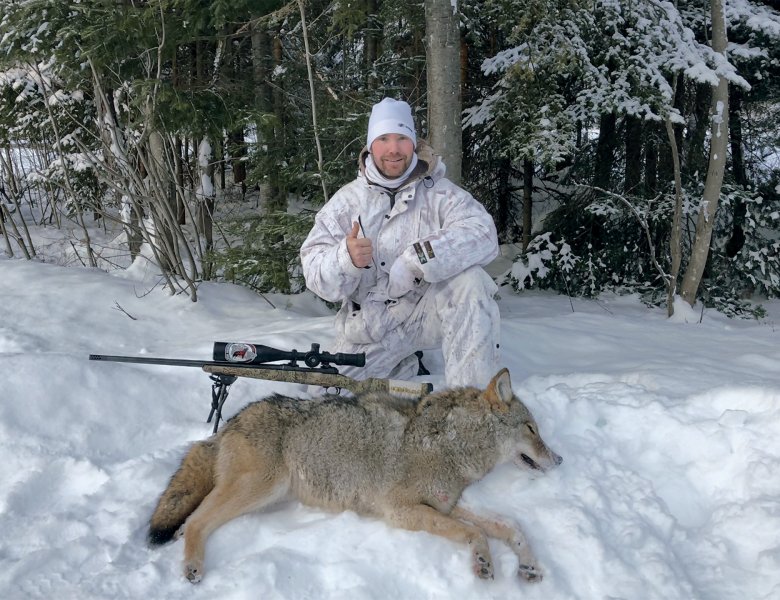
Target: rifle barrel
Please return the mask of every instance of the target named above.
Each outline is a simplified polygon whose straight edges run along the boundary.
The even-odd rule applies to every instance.
[[[210,361],[148,357],[137,357],[112,355],[90,354],[88,360],[134,363],[168,365],[173,366],[202,367],[207,364],[224,364],[228,365],[232,363],[218,363]]]
[[[89,354],[89,360],[164,365],[174,366],[197,367],[207,370],[207,367],[216,367],[227,368],[239,366],[235,363],[226,361],[217,361],[159,358],[155,357],[139,357],[115,355],[109,355]],[[282,364],[257,363],[240,364],[241,368],[249,371],[259,369],[288,372],[299,372],[334,375],[339,371],[333,366],[323,366],[312,368]]]

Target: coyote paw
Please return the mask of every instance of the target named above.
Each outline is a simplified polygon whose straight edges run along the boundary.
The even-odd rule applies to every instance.
[[[188,563],[184,565],[184,575],[191,583],[195,584],[200,582],[203,576],[203,569],[202,565],[192,562],[194,563]]]
[[[475,552],[473,566],[475,574],[482,579],[492,579],[494,575],[492,563],[489,558],[478,552]]]
[[[522,578],[529,582],[538,582],[542,580],[542,572],[535,565],[531,564],[520,564],[518,568],[518,575]]]

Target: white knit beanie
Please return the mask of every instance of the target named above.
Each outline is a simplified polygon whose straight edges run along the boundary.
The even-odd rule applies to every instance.
[[[368,125],[367,146],[369,151],[374,140],[382,135],[394,133],[404,135],[410,138],[416,149],[416,134],[410,106],[405,101],[397,101],[390,98],[386,98],[373,106]]]

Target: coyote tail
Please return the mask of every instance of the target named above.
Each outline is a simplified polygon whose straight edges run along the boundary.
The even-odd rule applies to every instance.
[[[194,444],[185,456],[179,468],[171,478],[167,487],[161,496],[149,524],[148,541],[150,545],[160,545],[170,541],[189,516],[199,505],[214,486],[214,476],[217,451],[217,444],[212,440],[205,440]]]

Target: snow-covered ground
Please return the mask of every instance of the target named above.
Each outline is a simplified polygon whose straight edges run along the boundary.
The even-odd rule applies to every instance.
[[[207,544],[206,577],[195,587],[181,576],[182,541],[151,550],[145,543],[146,525],[156,501],[190,442],[209,436],[210,380],[198,369],[87,361],[90,353],[210,359],[213,341],[250,341],[286,349],[306,349],[315,341],[326,351],[332,339],[332,313],[312,295],[269,297],[274,306],[246,289],[224,284],[202,284],[198,303],[149,287],[137,268],[113,273],[0,257],[0,596],[4,599],[202,598],[237,599],[624,599],[628,600],[767,599],[780,595],[780,302],[765,303],[770,315],[763,322],[730,320],[713,313],[679,309],[674,319],[631,298],[606,297],[594,302],[543,293],[501,293],[503,360],[511,372],[515,391],[534,412],[546,441],[565,459],[559,468],[543,476],[503,466],[465,492],[469,505],[512,516],[524,526],[546,575],[541,584],[525,584],[516,577],[517,559],[503,544],[491,542],[497,574],[492,582],[474,579],[467,549],[428,534],[402,531],[352,513],[330,514],[291,502],[271,512],[243,516],[218,530]],[[227,416],[268,393],[302,394],[293,384],[238,380],[226,405]],[[441,357],[428,353],[426,359],[434,385],[442,384]]]

